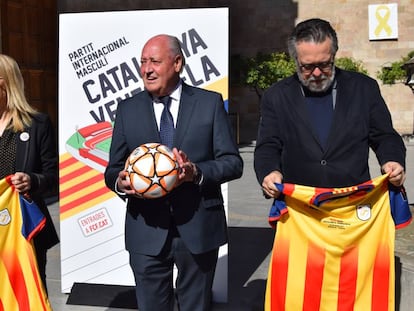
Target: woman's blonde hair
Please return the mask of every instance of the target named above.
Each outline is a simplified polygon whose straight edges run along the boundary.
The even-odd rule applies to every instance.
[[[25,96],[24,89],[24,81],[19,67],[16,61],[9,56],[0,53],[0,78],[4,80],[4,86],[6,90],[7,98],[7,111],[11,114],[12,120],[10,127],[14,132],[23,131],[25,127],[31,125],[33,115],[37,113],[37,112],[28,102]]]

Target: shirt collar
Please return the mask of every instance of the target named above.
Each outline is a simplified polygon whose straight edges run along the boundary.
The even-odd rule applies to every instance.
[[[182,80],[180,79],[178,83],[174,89],[168,96],[171,97],[172,100],[179,102],[181,96],[182,90]],[[157,97],[153,97],[153,101],[156,103],[158,103],[160,102],[158,98]],[[151,94],[150,95],[151,97]]]
[[[171,100],[179,101],[181,96],[182,90],[182,81],[180,78],[179,82],[171,94],[169,96],[173,99]]]

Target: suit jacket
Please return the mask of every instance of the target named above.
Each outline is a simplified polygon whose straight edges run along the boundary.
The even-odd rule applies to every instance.
[[[29,193],[31,197],[37,204],[42,212],[46,217],[46,225],[34,239],[36,247],[46,249],[50,248],[58,243],[59,239],[51,217],[44,199],[47,196],[57,195],[58,185],[58,161],[56,141],[52,124],[48,116],[40,113],[33,117],[31,126],[26,128],[23,132],[18,134],[17,144],[16,165],[16,172],[24,172],[30,175],[31,179],[31,189]]]
[[[254,158],[254,165],[258,181],[261,184],[265,176],[274,170],[279,170],[284,175],[284,182],[306,185],[316,187],[344,187],[359,184],[370,179],[368,163],[369,147],[373,149],[381,166],[388,161],[396,161],[405,167],[405,146],[399,134],[394,130],[389,111],[380,93],[379,87],[376,81],[363,74],[336,69],[336,100],[334,113],[326,149],[322,148],[308,114],[305,100],[298,77],[294,75],[279,82],[270,87],[263,95],[261,103],[261,116]]]
[[[197,254],[217,248],[227,242],[227,228],[221,190],[222,183],[238,178],[242,175],[243,164],[224,108],[221,94],[189,86],[183,83],[182,91],[173,145],[186,153],[189,159],[201,169],[203,176],[203,182],[200,186],[187,182],[182,184],[165,197],[157,199],[148,199],[128,198],[125,231],[126,247],[129,251],[150,255],[159,254],[166,240],[172,216],[182,239],[191,252]],[[160,139],[151,97],[146,90],[118,104],[110,151],[109,163],[105,172],[106,185],[114,191],[119,171],[123,170],[127,158],[132,151],[141,144],[152,142],[160,142]]]

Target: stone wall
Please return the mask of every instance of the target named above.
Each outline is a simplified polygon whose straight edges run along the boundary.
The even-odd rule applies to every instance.
[[[339,43],[339,49],[337,57],[350,57],[362,61],[370,76],[375,78],[382,65],[396,61],[414,49],[414,0],[388,1],[338,0],[300,0],[296,1],[262,1],[256,2],[254,11],[249,16],[242,27],[233,25],[232,35],[231,52],[250,56],[256,51],[266,52],[286,50],[286,38],[296,23],[309,18],[317,17],[329,20],[337,32]],[[378,80],[384,98],[391,112],[395,128],[402,134],[412,134],[414,129],[414,95],[408,87],[401,83],[390,86],[384,85]],[[393,3],[398,1],[399,36],[397,40],[369,41],[368,32],[368,4]],[[240,114],[240,125],[239,134],[241,142],[248,142],[254,140],[255,134],[251,129],[257,127],[258,113],[258,99],[251,90],[242,90],[231,87],[230,100],[232,104],[231,109]],[[232,14],[236,19],[241,18],[243,11],[247,11],[250,4],[245,4],[246,8],[233,9]]]

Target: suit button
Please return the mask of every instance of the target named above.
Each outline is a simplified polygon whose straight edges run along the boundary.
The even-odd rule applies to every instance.
[[[326,160],[322,160],[321,159],[320,164],[324,166],[327,165],[327,161]]]

